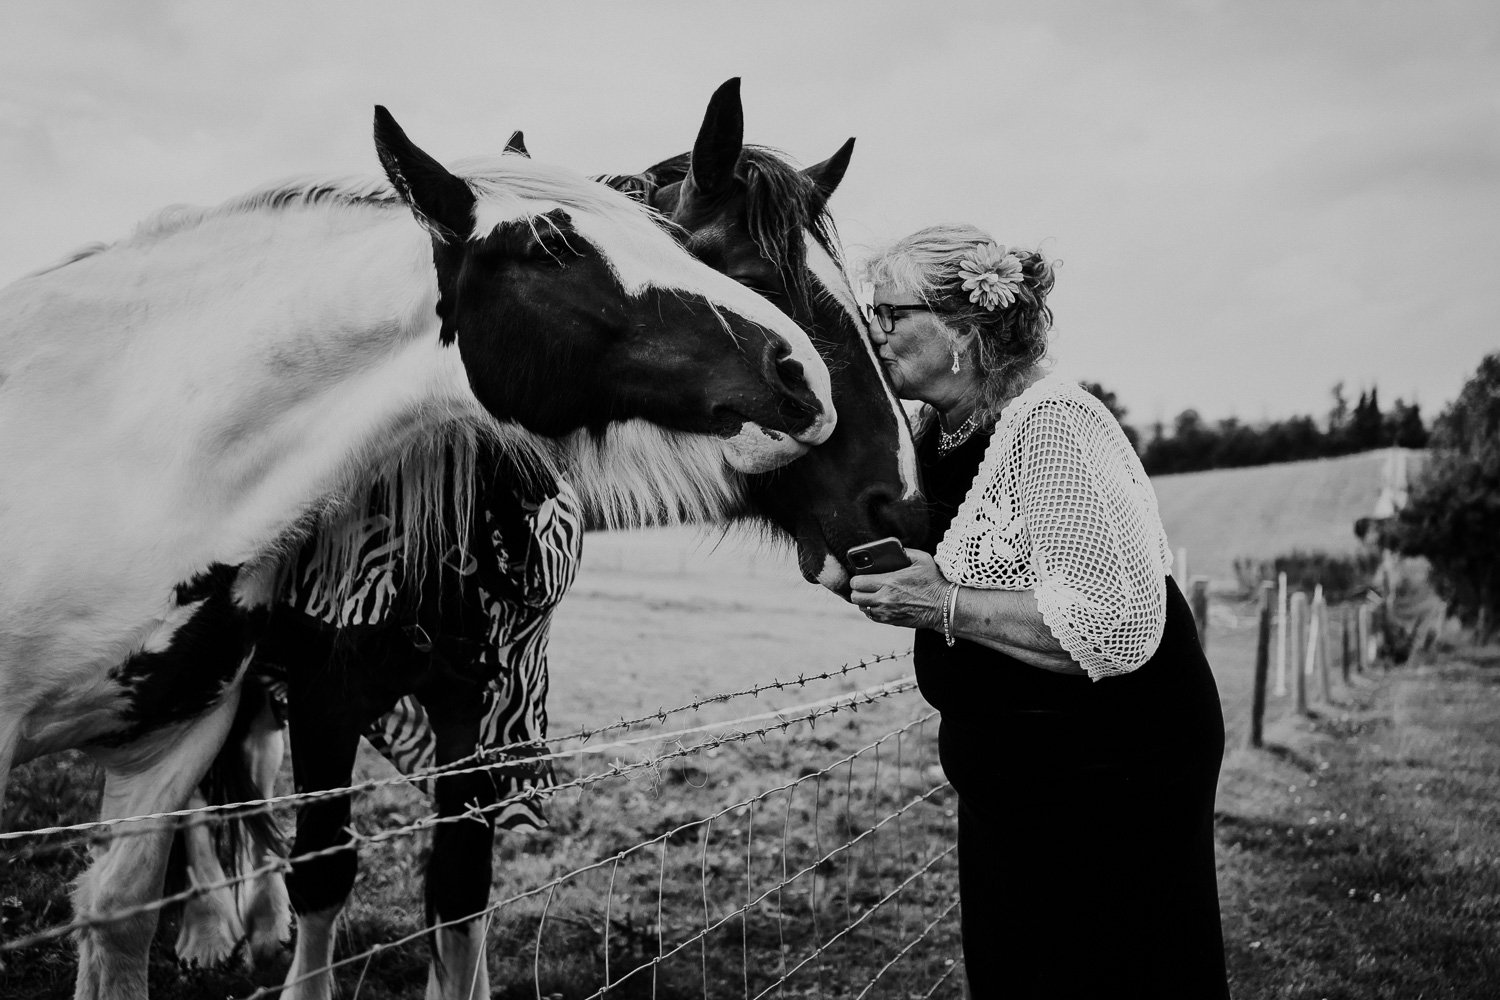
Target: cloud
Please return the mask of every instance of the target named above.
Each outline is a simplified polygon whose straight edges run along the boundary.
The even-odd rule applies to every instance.
[[[1495,94],[1500,91],[1500,9],[1489,3],[1398,5],[1203,2],[1004,4],[959,0],[934,8],[902,3],[611,4],[443,3],[414,16],[409,5],[102,3],[20,6],[0,39],[0,207],[10,238],[0,248],[0,280],[20,274],[86,241],[116,238],[168,202],[214,202],[287,174],[373,172],[370,106],[386,103],[420,144],[445,160],[496,149],[513,128],[525,128],[534,155],[584,172],[633,170],[690,147],[709,93],[728,76],[742,75],[747,136],[813,163],[857,135],[853,164],[832,205],[847,242],[870,245],[939,220],[972,220],[1005,241],[1039,246],[1065,261],[1055,295],[1058,363],[1109,385],[1141,420],[1195,406],[1207,417],[1320,411],[1333,381],[1379,380],[1388,393],[1446,399],[1494,341],[1497,187]],[[1414,327],[1428,348],[1412,361]]]

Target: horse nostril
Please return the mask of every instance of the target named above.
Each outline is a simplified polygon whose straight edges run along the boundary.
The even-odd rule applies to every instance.
[[[803,365],[787,353],[782,353],[774,360],[773,369],[776,382],[789,398],[789,402],[793,404],[795,413],[799,415],[812,415],[818,412],[820,408],[816,396],[809,385]]]
[[[782,384],[787,388],[793,390],[807,387],[807,382],[805,372],[800,362],[788,355],[780,358],[775,362],[775,369]]]

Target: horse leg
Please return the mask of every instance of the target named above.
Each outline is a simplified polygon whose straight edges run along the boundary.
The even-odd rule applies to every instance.
[[[184,905],[175,950],[178,959],[185,964],[212,968],[229,958],[244,935],[243,927],[234,903],[234,890],[222,884],[227,881],[217,854],[208,822],[194,817],[181,832],[185,850],[187,883],[192,889],[214,884],[220,886],[188,900]],[[188,803],[189,808],[202,809],[208,805],[201,792],[195,791]]]
[[[486,949],[489,915],[473,916],[487,909],[491,884],[494,819],[493,812],[435,826],[426,874],[426,910],[428,926],[458,921],[435,931],[426,995],[427,1000],[481,1000],[490,996]],[[480,719],[475,709],[483,705],[483,686],[472,690],[472,698],[454,697],[452,691],[426,705],[436,742],[435,757],[440,766],[473,754],[480,744]],[[487,772],[437,778],[435,795],[440,818],[460,816],[475,806],[482,809],[496,802],[495,783]]]
[[[291,909],[284,877],[279,868],[239,886],[240,917],[247,939],[250,963],[257,966],[275,956],[290,936]],[[285,735],[268,696],[263,698],[243,744],[243,751],[251,782],[263,798],[272,797],[285,753]],[[278,855],[277,846],[267,839],[251,836],[242,844],[241,871],[249,871],[265,867]]]
[[[189,800],[227,735],[238,703],[238,685],[234,685],[215,707],[196,719],[158,732],[130,746],[97,755],[106,772],[101,811],[103,820],[178,810]],[[160,899],[173,830],[171,821],[158,820],[124,825],[104,847],[95,849],[95,862],[76,882],[73,911],[79,916],[108,914],[135,909]],[[158,910],[150,909],[82,929],[77,933],[79,960],[75,1000],[146,1000],[148,950],[158,922]]]
[[[325,664],[289,671],[288,713],[295,785],[299,793],[347,786],[351,782],[360,734],[360,719],[349,708],[349,693],[343,689],[344,675]],[[351,847],[304,861],[294,861],[286,884],[297,927],[294,957],[288,972],[283,1000],[330,1000],[334,981],[328,967],[334,956],[334,924],[352,888],[357,868],[357,852]],[[298,809],[293,858],[351,842],[349,795],[312,801]]]
[[[248,969],[273,956],[290,935],[290,909],[280,869],[245,878],[186,902],[174,951],[184,964],[214,967],[226,960],[243,941],[249,944],[243,958]],[[196,809],[208,805],[210,796],[214,805],[271,797],[284,751],[284,741],[266,680],[251,673],[242,683],[239,709],[228,739],[191,803]],[[234,854],[233,869],[236,877],[264,869],[280,857],[280,838],[273,815],[227,816],[222,821]],[[209,824],[195,817],[181,832],[186,882],[193,887],[227,882]]]

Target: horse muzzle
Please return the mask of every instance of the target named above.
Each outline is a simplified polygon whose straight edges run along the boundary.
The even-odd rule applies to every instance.
[[[807,453],[809,445],[790,434],[766,428],[746,420],[737,432],[724,437],[724,450],[727,463],[738,472],[749,474],[769,472],[788,464]]]

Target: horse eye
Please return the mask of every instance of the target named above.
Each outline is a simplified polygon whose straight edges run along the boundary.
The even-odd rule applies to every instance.
[[[763,297],[773,297],[779,294],[779,291],[763,281],[750,277],[742,276],[734,279],[748,289]]]
[[[572,245],[566,235],[558,232],[547,232],[539,235],[531,245],[531,256],[537,259],[548,259],[561,263],[580,255],[580,251]]]

